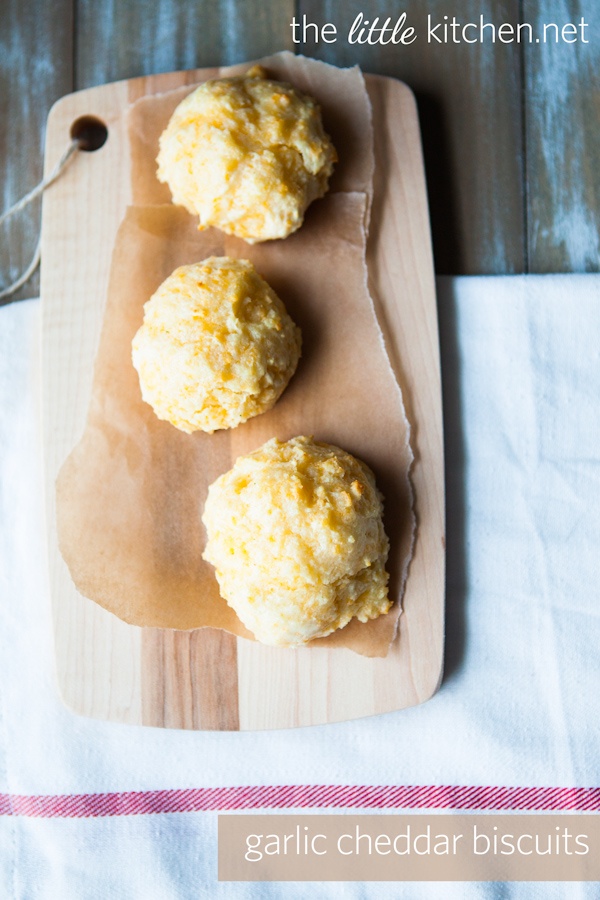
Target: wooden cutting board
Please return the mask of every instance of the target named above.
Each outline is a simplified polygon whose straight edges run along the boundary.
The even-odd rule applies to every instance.
[[[127,105],[142,96],[214,77],[219,71],[205,69],[135,79],[71,94],[54,105],[47,123],[45,171],[50,172],[68,144],[72,124],[82,116],[95,116],[108,126],[108,141],[96,152],[80,153],[61,178],[45,193],[42,213],[43,411],[49,562],[58,684],[64,701],[76,713],[127,723],[191,729],[240,730],[281,728],[333,722],[397,710],[428,700],[442,679],[445,559],[443,441],[437,314],[426,193],[416,106],[409,88],[390,78],[366,76],[374,114],[376,173],[372,221],[377,226],[377,242],[369,247],[369,269],[385,321],[390,360],[401,385],[412,432],[415,461],[411,474],[416,498],[417,530],[398,635],[386,659],[365,658],[345,649],[317,647],[295,651],[267,647],[211,628],[187,632],[131,627],[77,592],[58,550],[55,511],[55,480],[59,469],[83,432],[91,391],[94,359],[101,329],[114,237],[132,195],[128,135],[122,114]]]

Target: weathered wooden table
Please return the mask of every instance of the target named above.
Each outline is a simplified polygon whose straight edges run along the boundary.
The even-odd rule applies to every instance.
[[[599,270],[600,262],[600,11],[596,0],[452,0],[343,0],[120,0],[116,3],[85,0],[0,0],[0,206],[4,209],[40,180],[46,115],[53,102],[65,93],[110,81],[157,72],[239,62],[286,48],[341,65],[359,63],[364,70],[398,77],[413,87],[419,104],[428,179],[436,268],[439,273],[501,273]],[[38,202],[16,220],[3,226],[0,236],[0,285],[16,277],[32,256],[39,228]],[[411,44],[349,43],[349,30],[360,12],[365,20],[394,23],[403,14],[418,36]],[[291,21],[319,25],[319,40],[310,26],[305,41],[294,43]],[[510,29],[498,33],[501,25],[531,24],[521,32],[522,42],[510,41]],[[36,294],[39,284],[37,275],[14,299]],[[491,27],[480,33],[481,18],[497,27],[493,43]],[[336,25],[336,40],[331,42],[332,30],[320,31],[324,22]],[[448,43],[438,43],[447,25]],[[437,29],[428,41],[428,25]],[[460,27],[452,30],[452,15]]]

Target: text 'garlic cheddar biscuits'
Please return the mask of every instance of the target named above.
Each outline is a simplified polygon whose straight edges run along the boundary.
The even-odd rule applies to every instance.
[[[350,454],[334,446],[303,436],[284,442],[272,439],[250,455],[238,458],[232,469],[211,484],[203,515],[208,537],[204,558],[214,566],[222,596],[257,639],[266,644],[295,647],[345,626],[354,617],[364,622],[389,611],[391,604],[387,591],[388,575],[385,569],[389,546],[382,522],[382,499],[369,468]]]
[[[200,228],[212,226],[252,243],[285,237],[301,227],[305,211],[311,202],[325,194],[337,154],[322,125],[320,108],[314,99],[297,91],[289,83],[267,80],[263,68],[255,66],[243,76],[207,81],[184,99],[176,109],[161,137],[158,158],[158,179],[169,186],[174,202],[200,217]]]
[[[220,257],[211,257],[199,263],[178,268],[161,285],[144,307],[144,320],[132,343],[132,362],[138,372],[143,399],[152,406],[158,417],[189,433],[199,430],[211,433],[218,429],[231,428],[271,408],[280,396],[296,368],[301,350],[301,333],[288,314],[282,302],[249,261]]]

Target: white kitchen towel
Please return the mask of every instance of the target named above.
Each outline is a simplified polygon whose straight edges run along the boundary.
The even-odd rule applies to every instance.
[[[247,787],[262,786],[254,795],[266,808],[286,809],[279,786],[297,786],[292,804],[329,809],[321,785],[334,786],[329,802],[337,807],[419,808],[600,808],[598,723],[600,719],[600,552],[600,276],[462,277],[438,281],[444,395],[447,491],[447,618],[446,675],[438,695],[420,707],[355,722],[269,733],[201,733],[126,726],[79,718],[62,706],[55,686],[43,516],[39,408],[39,301],[16,303],[0,310],[0,897],[69,900],[280,897],[417,898],[597,898],[598,885],[548,884],[319,884],[218,884],[216,866],[216,812],[200,811],[210,805],[243,807]],[[392,787],[393,791],[365,791],[364,786]]]

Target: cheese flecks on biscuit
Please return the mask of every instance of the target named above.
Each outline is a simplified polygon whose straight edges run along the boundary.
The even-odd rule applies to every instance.
[[[138,372],[143,399],[152,406],[157,416],[188,433],[198,430],[208,432],[233,427],[271,408],[280,396],[296,368],[301,348],[301,334],[272,288],[260,277],[251,262],[225,257],[211,257],[199,263],[178,268],[164,281],[144,307],[144,322],[133,339],[132,360]]]
[[[158,158],[158,179],[169,186],[174,202],[200,217],[200,228],[212,226],[252,243],[285,237],[301,227],[305,211],[311,202],[325,194],[336,157],[335,149],[323,128],[320,109],[316,101],[284,82],[268,80],[263,69],[256,65],[243,76],[212,80],[201,85],[178,105],[161,137]]]
[[[388,596],[386,564],[389,544],[382,522],[382,498],[369,467],[340,448],[302,436],[284,442],[273,439],[248,456],[238,458],[232,469],[211,484],[203,515],[208,537],[204,558],[214,566],[221,594],[256,638],[266,644],[295,647],[344,627],[353,617],[365,622],[389,611],[392,604]]]

